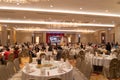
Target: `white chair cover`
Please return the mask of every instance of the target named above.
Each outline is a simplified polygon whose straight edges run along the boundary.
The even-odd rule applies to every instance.
[[[0,65],[0,80],[8,80],[9,76],[7,69],[5,65]]]
[[[7,61],[7,68],[11,77],[15,74],[16,70],[16,69],[13,62],[9,61],[8,63]]]
[[[20,69],[20,65],[19,58],[15,58],[17,59],[13,59],[15,60],[13,61],[16,69],[18,72]]]

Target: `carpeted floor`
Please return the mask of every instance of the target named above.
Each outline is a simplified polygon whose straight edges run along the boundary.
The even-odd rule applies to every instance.
[[[93,73],[92,72],[90,80],[109,80],[101,74],[97,74]]]

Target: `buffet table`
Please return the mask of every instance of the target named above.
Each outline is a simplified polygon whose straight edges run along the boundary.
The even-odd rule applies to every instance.
[[[54,61],[51,62],[47,61],[43,63],[45,63],[46,64],[41,64],[39,65],[35,63],[28,64],[23,68],[22,73],[22,80],[27,80],[31,79],[40,80],[47,80],[51,78],[57,77],[62,79],[63,80],[73,80],[73,75],[72,70],[73,72],[73,67],[69,64],[67,63],[69,62]]]

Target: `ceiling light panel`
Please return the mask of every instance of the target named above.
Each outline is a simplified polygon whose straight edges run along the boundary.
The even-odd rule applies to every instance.
[[[51,24],[55,25],[53,24],[58,25],[63,25],[74,26],[72,27],[77,26],[92,26],[105,27],[115,27],[115,25],[113,24],[100,24],[86,23],[77,23],[71,22],[73,23],[69,22],[58,22],[44,21],[33,21],[19,20],[0,20],[0,23],[13,23],[26,24],[46,24],[47,25]]]
[[[52,32],[50,31],[55,32],[78,32],[91,33],[95,32],[95,30],[86,30],[88,29],[84,30],[68,30],[56,29],[37,29],[33,28],[35,29],[31,28],[15,28],[15,30],[28,31],[41,31]]]
[[[113,14],[105,13],[91,12],[77,11],[73,11],[61,10],[57,10],[43,9],[30,8],[26,8],[14,7],[0,7],[0,10],[14,10],[27,11],[32,11],[45,12],[59,13],[75,14],[82,14],[89,15],[102,16],[116,17],[120,17],[120,15],[118,14]]]

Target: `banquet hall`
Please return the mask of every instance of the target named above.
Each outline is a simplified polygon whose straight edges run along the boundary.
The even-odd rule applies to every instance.
[[[120,80],[120,26],[120,0],[103,0],[105,1],[97,0],[0,0],[0,80]]]

